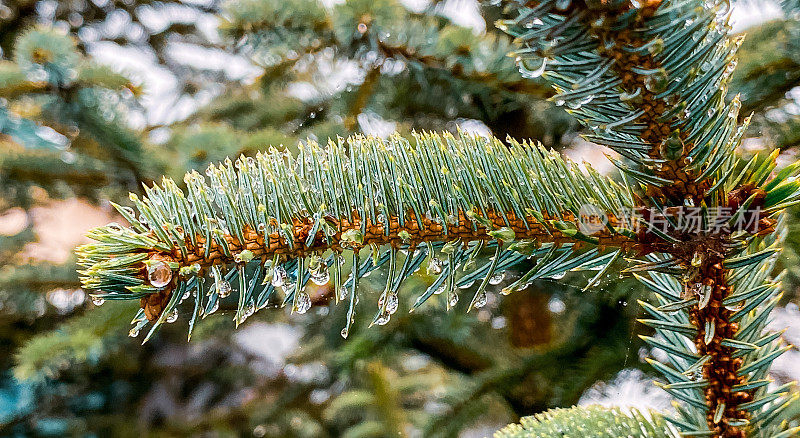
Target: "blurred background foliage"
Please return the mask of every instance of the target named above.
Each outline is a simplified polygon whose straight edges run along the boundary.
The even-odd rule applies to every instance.
[[[551,92],[536,79],[521,77],[508,54],[514,43],[492,26],[503,14],[503,2],[396,0],[244,0],[221,2],[210,0],[6,0],[0,1],[0,436],[167,436],[184,435],[282,437],[484,436],[510,422],[551,407],[597,402],[665,408],[670,400],[650,387],[651,372],[641,359],[649,352],[636,335],[646,331],[635,323],[640,286],[628,280],[608,277],[599,289],[583,292],[568,278],[544,281],[502,300],[493,294],[487,306],[474,313],[444,312],[444,303],[435,302],[414,313],[400,312],[387,326],[368,329],[370,312],[363,312],[346,342],[339,334],[345,318],[343,307],[327,306],[333,292],[322,286],[314,295],[317,312],[289,317],[283,309],[261,312],[235,332],[231,312],[219,311],[201,324],[187,345],[181,318],[144,346],[126,334],[132,303],[93,304],[79,287],[71,250],[87,228],[118,219],[107,204],[164,173],[180,181],[187,169],[202,169],[210,162],[274,146],[291,150],[308,138],[320,141],[360,131],[384,136],[395,129],[405,136],[416,130],[491,132],[498,137],[533,138],[577,157],[600,163],[604,151],[583,141],[569,113],[546,100]],[[793,157],[800,146],[800,3],[769,4],[774,14],[748,28],[731,91],[741,93],[744,111],[754,117],[744,153],[752,154],[774,145]],[[789,272],[781,324],[793,324],[786,337],[800,343],[800,320],[796,290],[800,273],[800,234],[793,230],[784,263]],[[775,371],[778,380],[800,379],[795,349]],[[407,281],[406,290],[425,286],[425,276]],[[380,289],[379,273],[365,280]]]

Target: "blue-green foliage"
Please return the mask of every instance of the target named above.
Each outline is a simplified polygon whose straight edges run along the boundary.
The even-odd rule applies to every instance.
[[[558,93],[552,98],[579,119],[593,132],[586,139],[612,148],[624,158],[615,164],[648,188],[669,188],[685,175],[686,187],[700,187],[697,193],[683,193],[645,200],[659,211],[671,206],[679,207],[701,205],[704,209],[729,205],[729,193],[741,187],[763,188],[767,193],[762,204],[755,204],[755,193],[736,207],[729,222],[742,218],[746,210],[755,208],[764,217],[779,218],[782,210],[798,201],[800,185],[786,176],[796,171],[794,164],[767,182],[775,166],[774,156],[744,162],[735,155],[748,122],[738,123],[739,98],[726,99],[726,91],[736,64],[735,53],[743,40],[729,37],[729,3],[692,0],[661,1],[653,10],[630,8],[627,2],[584,3],[547,0],[528,6],[520,6],[516,16],[500,25],[523,45],[516,53],[522,75],[547,79]],[[758,436],[787,436],[798,431],[783,424],[781,413],[793,400],[787,387],[767,388],[769,364],[785,350],[775,334],[763,331],[768,317],[780,297],[780,275],[775,275],[774,264],[781,245],[781,234],[760,238],[743,231],[725,237],[724,267],[730,269],[726,283],[731,292],[721,304],[731,310],[730,320],[740,325],[734,339],[722,339],[722,345],[733,350],[733,357],[744,360],[738,372],[747,379],[732,391],[754,391],[752,400],[737,405],[749,418],[724,418],[725,404],[712,405],[714,422],[751,431]],[[715,358],[699,355],[695,343],[700,332],[706,345],[715,337],[716,321],[692,321],[691,311],[705,308],[713,289],[696,279],[697,267],[703,264],[703,252],[694,255],[691,266],[677,254],[652,254],[629,270],[656,293],[654,303],[641,302],[648,316],[640,321],[654,329],[657,335],[643,337],[651,346],[667,353],[668,364],[653,362],[668,382],[663,387],[681,403],[675,416],[666,418],[684,433],[703,436],[715,434],[709,427],[703,367]],[[647,230],[674,248],[688,244],[680,234]],[[703,238],[714,233],[704,225],[694,235]]]
[[[597,238],[582,233],[576,220],[583,205],[594,205],[606,212],[630,208],[634,200],[627,188],[587,167],[585,172],[576,164],[538,145],[512,142],[507,146],[495,138],[426,134],[416,136],[414,143],[396,135],[386,140],[370,137],[356,137],[322,146],[310,141],[296,157],[274,150],[207,168],[206,177],[195,171],[186,174],[187,193],[166,177],[160,186],[147,187],[145,199],[130,195],[136,209],[117,207],[133,227],[111,225],[93,230],[89,236],[98,242],[80,247],[83,285],[102,299],[135,299],[164,290],[165,284],[155,285],[139,275],[150,250],[189,255],[201,239],[219,246],[223,263],[210,269],[200,263],[169,266],[178,279],[176,290],[152,330],[172,316],[181,300],[192,296],[195,302],[190,328],[198,315],[212,313],[229,293],[236,278],[237,324],[266,305],[277,289],[283,292],[282,304],[292,303],[292,310],[305,312],[311,304],[304,288],[307,281],[327,283],[332,269],[337,298],[349,299],[350,313],[343,335],[347,334],[355,307],[358,279],[387,263],[390,272],[374,323],[385,324],[396,307],[399,284],[428,260],[428,271],[440,275],[416,301],[415,308],[434,294],[445,292],[451,306],[458,301],[457,287],[481,281],[469,307],[485,303],[485,287],[493,278],[523,259],[537,257],[535,268],[506,289],[511,292],[538,278],[561,275],[568,270],[607,267],[616,260],[619,250],[603,254],[597,249],[575,252],[575,242],[597,243]],[[426,229],[425,219],[443,228],[423,239],[406,231],[392,231],[395,248],[380,247],[389,241],[368,237],[368,224],[380,224],[395,218],[399,226]],[[288,249],[289,258],[266,249],[255,253],[228,245],[230,237],[244,243],[248,230]],[[464,222],[483,238],[466,241],[448,231],[448,227],[464,227]],[[525,223],[517,231],[540,230],[539,240],[516,236],[509,217]],[[488,264],[478,267],[474,260],[485,247],[496,254]],[[306,239],[296,240],[294,222],[312,224]],[[327,250],[333,246],[354,250],[349,260]],[[630,237],[633,232],[607,224],[607,232]],[[134,321],[136,332],[149,323],[142,312]],[[346,260],[355,268],[348,279],[341,274]],[[340,219],[362,218],[355,228],[341,223]],[[412,239],[417,245],[413,253],[399,255]],[[312,253],[298,258],[291,256],[299,249]],[[571,240],[555,244],[555,234]],[[208,257],[213,245],[200,246]],[[214,284],[206,291],[204,276]],[[382,227],[389,240],[390,227]],[[372,250],[365,258],[363,248]],[[462,276],[455,268],[463,265]]]
[[[547,0],[530,7],[519,7],[518,18],[500,23],[502,27],[524,45],[515,52],[523,76],[546,78],[558,92],[552,99],[585,124],[592,132],[586,139],[611,148],[632,162],[634,166],[616,160],[616,164],[644,184],[662,186],[675,183],[659,173],[660,167],[670,158],[668,150],[653,158],[650,151],[669,149],[668,138],[661,144],[654,144],[642,135],[650,126],[641,120],[651,111],[641,105],[644,96],[650,104],[664,103],[667,109],[657,120],[680,132],[682,147],[694,146],[684,154],[687,169],[699,182],[708,178],[718,181],[730,178],[734,152],[744,130],[736,124],[740,101],[736,98],[726,101],[727,84],[736,65],[734,54],[742,40],[729,38],[729,5],[725,2],[710,3],[697,0],[666,1],[651,15],[641,19],[638,8],[626,9],[627,2],[610,2],[593,14],[586,9],[580,14],[561,14],[565,3],[557,0]],[[615,52],[634,53],[657,65],[620,65],[608,56]],[[643,87],[628,89],[623,87],[620,68],[626,73],[640,75]],[[621,29],[637,46],[624,46],[613,38]],[[594,26],[605,30],[598,36],[591,34]]]
[[[14,61],[0,61],[0,94],[4,99],[0,108],[0,132],[9,135],[27,148],[46,147],[57,151],[71,148],[60,168],[68,175],[71,168],[82,169],[75,160],[95,158],[105,152],[122,168],[136,176],[140,176],[141,152],[141,139],[126,125],[125,95],[138,90],[127,77],[104,66],[85,60],[79,53],[74,40],[61,32],[46,28],[32,28],[20,35],[15,44]],[[9,112],[9,105],[22,101],[27,106],[35,105],[37,111],[27,119]],[[108,151],[96,151],[95,144],[103,145]],[[58,132],[39,125],[57,127]]]

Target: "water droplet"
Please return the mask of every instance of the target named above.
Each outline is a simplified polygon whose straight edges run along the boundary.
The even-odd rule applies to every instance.
[[[131,328],[129,332],[129,336],[133,338],[137,337],[139,335],[140,331],[139,327],[138,326],[134,326],[136,327]]]
[[[178,318],[179,314],[177,309],[173,309],[167,316],[165,320],[167,324],[168,323],[174,323]]]
[[[445,291],[445,287],[446,288],[444,284],[441,284],[434,292],[434,294],[437,295],[441,294]]]
[[[92,303],[96,306],[101,306],[106,301],[101,297],[97,296],[93,296],[92,299]]]
[[[480,308],[484,307],[487,303],[488,300],[485,292],[481,292],[481,294],[477,297],[473,306],[476,308]]]
[[[684,373],[690,381],[698,381],[702,379],[703,375],[702,376],[702,371],[698,370],[691,370],[689,371]]]
[[[659,38],[658,38],[653,41],[653,44],[648,47],[648,50],[651,55],[657,55],[663,52],[665,45],[663,39]]]
[[[397,311],[399,303],[399,301],[398,297],[396,293],[392,293],[387,296],[387,300],[385,309],[389,314],[393,314]]]
[[[701,266],[704,260],[704,255],[702,252],[696,251],[693,255],[691,262],[692,267],[697,267]]]
[[[455,307],[459,300],[459,296],[456,292],[451,292],[448,298],[448,306],[452,308],[453,307]]]
[[[728,117],[731,118],[736,118],[738,115],[739,111],[741,107],[741,101],[738,99],[734,99],[731,103],[731,105],[728,113]]]
[[[299,292],[299,294],[297,297],[294,312],[301,314],[305,313],[310,309],[312,304],[310,298],[308,294],[304,292]]]
[[[312,270],[310,273],[310,277],[311,281],[317,285],[321,286],[327,284],[330,279],[330,273],[327,266],[324,262],[320,262],[316,269]]]
[[[285,285],[288,275],[284,267],[280,265],[276,266],[273,272],[272,285],[275,287],[280,287]]]
[[[727,66],[724,73],[727,75],[730,75],[735,69],[738,63],[739,62],[735,59],[733,59]]]
[[[650,91],[654,93],[659,93],[665,90],[669,82],[669,78],[667,72],[663,68],[651,74],[650,74],[645,77],[645,88]]]
[[[341,300],[345,300],[348,296],[348,290],[346,287],[342,286],[339,290],[339,299]]]
[[[427,271],[428,275],[437,275],[441,273],[443,269],[441,260],[435,257],[431,258],[427,267]]]
[[[461,289],[467,289],[473,286],[475,282],[475,280],[473,280],[466,283],[462,284],[458,286]]]
[[[254,301],[251,300],[247,306],[243,309],[243,314],[244,318],[246,318],[254,314],[255,312],[255,305]]]
[[[191,296],[191,290],[187,288],[187,289],[184,293],[181,298],[181,301],[183,301],[187,299]]]
[[[147,268],[148,280],[153,287],[162,288],[168,285],[172,279],[172,271],[168,265],[162,261],[155,261],[150,263]]]
[[[525,61],[520,62],[520,72],[523,77],[530,78],[537,78],[541,76],[545,72],[547,64],[547,58],[542,58],[539,66],[533,69],[529,69]]]
[[[682,156],[683,156],[685,149],[685,145],[683,139],[681,138],[680,131],[676,129],[666,138],[662,142],[659,146],[659,152],[662,158],[669,160],[676,160]]]
[[[221,298],[225,298],[229,296],[231,292],[232,289],[230,283],[224,280],[221,280],[217,285],[217,292],[219,297]]]
[[[505,271],[496,274],[492,276],[489,280],[489,284],[491,285],[495,285],[499,284],[504,280],[505,276]]]
[[[347,327],[346,327],[342,329],[340,333],[341,336],[346,339],[348,337],[349,331]]]
[[[111,222],[106,225],[107,228],[111,231],[115,233],[120,233],[123,231],[123,227],[119,225],[119,224],[115,222]]]
[[[382,326],[382,325],[386,325],[389,321],[391,316],[388,312],[384,312],[376,319],[375,323]]]
[[[290,278],[287,278],[287,279],[281,287],[281,288],[284,292],[285,293],[291,293],[295,288],[296,283]]]

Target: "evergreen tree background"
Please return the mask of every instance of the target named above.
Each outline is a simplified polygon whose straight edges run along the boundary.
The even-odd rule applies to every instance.
[[[0,391],[0,436],[85,435],[120,436],[205,434],[271,436],[483,436],[527,414],[611,396],[615,403],[667,404],[663,395],[622,399],[618,392],[648,391],[652,371],[641,359],[648,353],[634,319],[641,316],[635,300],[645,293],[636,282],[613,278],[588,293],[570,285],[570,278],[544,281],[501,300],[491,294],[489,305],[469,314],[431,309],[397,314],[387,326],[368,328],[370,315],[362,315],[346,342],[338,334],[343,317],[324,317],[327,312],[344,313],[343,307],[323,307],[301,316],[278,311],[259,313],[235,333],[231,308],[208,317],[187,345],[184,327],[168,326],[145,346],[125,335],[135,303],[96,306],[79,288],[74,257],[67,255],[85,229],[118,219],[108,204],[164,173],[179,181],[187,169],[203,170],[208,163],[278,145],[295,152],[297,142],[367,132],[455,131],[457,127],[521,139],[530,137],[583,158],[587,152],[577,122],[547,99],[553,92],[542,82],[521,77],[509,53],[514,43],[492,24],[503,15],[503,4],[454,0],[439,2],[276,0],[229,1],[7,1],[0,3]],[[730,95],[741,93],[743,115],[755,113],[745,145],[752,155],[774,145],[793,158],[800,144],[800,4],[790,0],[773,6],[775,18],[747,29]],[[797,232],[792,224],[785,263],[790,273],[780,317],[788,342],[799,342]],[[800,378],[797,350],[792,350],[773,371],[780,382]],[[148,74],[137,73],[123,58],[148,60]],[[311,298],[322,305],[331,297],[323,287]],[[411,278],[405,288],[423,287],[428,278]],[[471,7],[481,19],[472,23],[461,21]],[[383,284],[378,274],[365,280],[377,291]]]

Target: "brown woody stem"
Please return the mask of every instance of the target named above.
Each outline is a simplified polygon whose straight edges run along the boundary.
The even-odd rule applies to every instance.
[[[734,349],[721,344],[722,339],[734,339],[738,330],[738,323],[730,321],[730,316],[734,313],[723,305],[723,301],[731,292],[731,288],[725,280],[729,270],[722,268],[723,259],[710,251],[710,256],[700,267],[699,279],[693,283],[689,283],[685,286],[687,294],[694,294],[698,288],[711,288],[710,297],[706,305],[702,300],[700,305],[690,311],[691,322],[699,329],[694,342],[700,357],[708,355],[710,359],[703,365],[703,378],[709,381],[705,390],[706,402],[708,409],[706,417],[709,428],[717,437],[734,438],[742,438],[746,436],[742,428],[729,425],[726,420],[735,419],[749,419],[748,413],[737,408],[738,405],[752,400],[752,393],[744,391],[733,392],[733,386],[747,382],[745,377],[738,374],[743,361],[741,357],[733,357]],[[706,324],[714,333],[706,333]]]
[[[690,310],[691,322],[699,331],[695,342],[699,356],[710,356],[703,368],[704,377],[709,381],[706,393],[708,427],[716,437],[744,437],[745,433],[741,428],[728,425],[727,420],[748,418],[747,413],[736,408],[739,404],[750,400],[753,395],[747,392],[733,392],[732,388],[745,380],[737,375],[743,359],[733,357],[733,349],[721,345],[722,338],[733,339],[739,325],[729,320],[732,312],[722,305],[723,299],[732,292],[726,281],[727,270],[723,268],[724,247],[729,235],[707,235],[702,232],[678,237],[682,243],[673,245],[645,232],[640,235],[643,252],[655,251],[667,253],[684,262],[684,268],[692,266],[694,253],[698,253],[703,259],[698,272],[686,285],[685,293],[690,296],[705,288],[712,288],[709,301]],[[662,146],[674,133],[676,116],[666,118],[674,103],[657,98],[657,93],[647,87],[647,75],[635,73],[634,67],[652,71],[662,68],[653,54],[622,50],[623,47],[641,47],[649,42],[640,40],[632,28],[645,26],[630,26],[617,31],[605,25],[605,17],[626,12],[633,6],[629,3],[615,11],[603,6],[596,8],[589,7],[583,2],[574,2],[572,7],[563,14],[582,14],[582,20],[599,41],[599,52],[614,61],[612,67],[621,79],[621,86],[627,93],[640,92],[639,97],[630,103],[643,113],[635,120],[645,126],[640,138],[651,145],[650,158],[667,160],[661,166],[651,169],[657,177],[675,182],[664,186],[648,185],[647,194],[667,206],[682,205],[688,200],[693,205],[700,205],[712,183],[711,178],[696,182],[697,171],[688,171],[687,155],[695,145],[685,141],[685,133],[677,132],[684,149],[675,159],[667,159],[662,152]],[[640,25],[657,10],[660,0],[646,2],[639,10],[636,20]],[[714,330],[713,336],[706,336],[706,321]]]
[[[230,235],[223,236],[228,246],[228,252],[214,239],[207,243],[203,236],[196,236],[197,245],[193,245],[187,240],[188,251],[185,255],[177,246],[169,253],[153,253],[150,258],[168,258],[183,267],[199,263],[202,272],[214,265],[225,265],[236,263],[235,256],[245,250],[252,252],[253,256],[263,261],[270,260],[276,255],[288,258],[298,258],[327,251],[340,252],[346,249],[358,249],[372,245],[390,245],[396,248],[406,245],[412,249],[426,242],[447,242],[457,240],[465,244],[474,241],[488,241],[497,239],[489,234],[491,230],[507,227],[514,231],[516,240],[532,240],[538,243],[554,243],[558,245],[569,243],[584,243],[549,224],[550,218],[541,223],[532,215],[523,220],[515,216],[513,212],[506,213],[504,217],[496,212],[491,211],[486,214],[490,227],[471,219],[463,211],[458,214],[458,224],[448,224],[445,232],[445,226],[426,217],[418,220],[409,212],[402,227],[397,217],[389,217],[387,234],[384,223],[374,224],[367,218],[363,238],[359,242],[345,241],[341,236],[351,230],[361,230],[362,220],[355,215],[350,219],[327,219],[335,225],[336,235],[328,236],[319,230],[309,246],[304,245],[314,226],[310,219],[306,222],[295,220],[293,228],[294,241],[292,245],[276,230],[268,234],[260,233],[247,227],[243,230],[244,242]],[[163,310],[169,297],[171,287],[142,299],[142,306],[150,320],[157,318]],[[599,247],[619,247],[629,249],[637,243],[630,238],[619,234],[611,234],[607,228],[592,235]],[[575,221],[570,212],[552,220]],[[206,244],[210,247],[206,256]],[[612,216],[611,224],[617,220]]]

